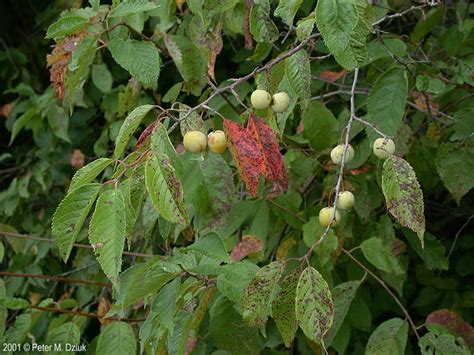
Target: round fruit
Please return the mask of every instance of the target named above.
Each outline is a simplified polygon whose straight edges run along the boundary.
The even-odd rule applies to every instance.
[[[332,207],[326,207],[322,209],[321,209],[319,213],[319,218],[320,224],[324,227],[325,227],[329,226],[332,221],[332,226],[335,226],[340,222],[341,218],[340,212],[336,210],[335,220],[333,221],[332,216],[333,218],[334,208]]]
[[[227,145],[226,137],[224,132],[220,130],[216,130],[215,132],[212,132],[208,134],[208,143],[209,149],[213,152],[218,154],[222,154],[226,149]]]
[[[192,153],[199,153],[203,152],[206,148],[207,144],[207,139],[205,134],[199,131],[189,131],[185,134],[184,138],[183,143],[186,150]]]
[[[274,94],[272,98],[272,104],[271,106],[274,112],[279,113],[283,112],[287,110],[290,102],[290,98],[286,92],[281,92]]]
[[[344,145],[340,144],[342,145],[339,145],[334,148],[333,149],[330,154],[331,158],[334,163],[335,164],[340,165],[342,161],[342,158],[344,150]],[[346,155],[345,158],[345,163],[347,163],[353,160],[355,154],[354,150],[350,144],[347,149]]]
[[[340,192],[338,197],[337,204],[337,208],[339,208],[345,210],[351,209],[353,207],[355,199],[353,194],[349,191],[342,191],[344,192]]]
[[[255,90],[251,95],[251,102],[252,106],[256,109],[265,109],[269,107],[271,102],[272,98],[268,92],[264,90]]]
[[[376,139],[373,145],[373,151],[376,156],[381,159],[385,159],[394,154],[395,150],[395,144],[393,140],[391,139],[380,138]]]

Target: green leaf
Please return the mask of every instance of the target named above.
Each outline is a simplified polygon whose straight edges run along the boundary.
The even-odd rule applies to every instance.
[[[179,294],[179,289],[181,285],[181,278],[177,277],[162,288],[157,295],[153,304],[152,307],[153,312],[159,313],[160,322],[172,335],[175,325],[174,320],[174,316],[177,310],[176,304]]]
[[[415,251],[423,260],[427,269],[432,270],[449,270],[449,261],[446,256],[446,252],[445,247],[442,242],[437,239],[429,233],[425,233],[424,243],[424,247],[423,249],[419,241],[415,236],[414,233],[408,230],[402,230],[405,236],[410,245]]]
[[[155,90],[157,89],[157,84],[160,72],[161,61],[158,49],[152,42],[146,41],[140,41],[129,39],[124,40],[120,38],[115,37],[108,43],[108,47],[114,60],[123,68],[126,70],[141,83],[146,87]]]
[[[14,238],[6,238],[7,243],[11,246],[15,253],[16,254],[23,253],[21,252],[25,251],[26,245],[26,239]],[[10,233],[19,234],[17,230],[13,227],[9,225],[0,223],[0,235],[2,235],[1,231],[2,232],[6,232]]]
[[[404,271],[399,259],[396,254],[396,249],[397,243],[403,243],[394,238],[391,240],[387,238],[381,239],[383,238],[373,237],[364,241],[360,246],[365,257],[370,263],[380,270],[398,275],[403,274]]]
[[[100,4],[100,0],[88,0],[93,9],[96,11],[99,9]]]
[[[13,310],[17,310],[24,309],[29,307],[29,303],[28,301],[21,298],[14,298],[6,297],[0,299],[0,307],[4,307]]]
[[[187,113],[187,111],[191,109],[189,106],[181,103],[179,103],[178,108],[180,111],[179,115],[180,123],[180,130],[183,137],[189,131],[197,130],[206,133],[205,123],[202,117],[196,111],[192,112],[185,120],[184,118]]]
[[[79,233],[84,222],[102,186],[101,184],[86,184],[76,188],[68,193],[59,205],[53,217],[52,224],[52,234],[55,236],[62,259],[66,262],[69,256],[76,238]]]
[[[430,10],[427,14],[422,16],[421,20],[417,21],[414,29],[410,36],[410,39],[415,42],[419,42],[422,39],[429,33],[437,26],[442,22],[445,13],[443,8],[435,8]]]
[[[231,260],[220,237],[215,233],[211,233],[207,235],[200,237],[192,244],[187,248],[191,250],[197,251],[214,259],[220,262],[224,262],[228,263],[232,261]]]
[[[251,9],[250,16],[250,30],[256,42],[273,42],[277,40],[279,36],[279,31],[270,16],[270,5],[269,0],[263,0],[254,3]]]
[[[73,177],[69,186],[68,193],[75,189],[87,184],[91,183],[103,170],[113,162],[113,160],[108,158],[100,158],[86,165],[77,171]]]
[[[128,16],[155,9],[160,6],[153,2],[145,0],[125,0],[112,9],[109,16],[111,18]]]
[[[183,90],[190,92],[194,95],[198,95],[207,82],[206,76],[207,70],[207,62],[203,54],[198,47],[191,42],[187,37],[176,35],[165,35],[165,45],[177,68],[181,76],[185,82],[183,86]]]
[[[397,318],[393,318],[383,323],[377,327],[371,335],[369,339],[365,350],[365,354],[370,355],[386,354],[387,355],[395,355],[404,354],[407,340],[408,330],[408,323],[404,320]]]
[[[96,352],[101,354],[128,355],[136,353],[136,341],[132,326],[128,323],[122,322],[113,322],[105,327],[101,332],[98,339]]]
[[[89,24],[89,18],[84,16],[74,15],[68,15],[62,17],[57,21],[50,26],[47,31],[46,38],[49,39],[53,38],[56,39],[60,38],[65,37],[73,33],[77,32]]]
[[[316,23],[316,13],[314,10],[310,15],[305,18],[299,20],[297,24],[296,31],[296,33],[298,40],[302,41],[309,37],[313,31],[314,27]]]
[[[51,349],[57,349],[58,345],[61,349],[61,351],[51,351],[50,354],[70,354],[70,351],[66,351],[67,347],[73,344],[73,345],[80,344],[80,331],[78,327],[75,323],[71,322],[67,322],[58,326],[47,333],[47,337],[45,343],[53,347]]]
[[[309,58],[307,52],[303,50],[300,50],[285,60],[285,71],[289,84],[295,94],[296,93],[302,99],[306,99],[310,97],[311,81],[311,70]]]
[[[0,240],[0,263],[2,263],[4,256],[4,246],[2,242]]]
[[[119,158],[123,153],[131,137],[144,118],[155,106],[153,105],[143,105],[134,109],[127,117],[122,125],[118,134],[116,138],[115,143],[114,157]]]
[[[126,220],[125,201],[122,191],[120,190],[106,190],[100,194],[89,227],[89,240],[94,249],[96,257],[101,267],[105,274],[112,282],[117,289],[119,288],[118,277],[121,270],[122,260],[122,255],[126,234]]]
[[[154,130],[151,139],[151,147],[155,155],[165,154],[169,159],[170,164],[174,168],[177,175],[181,176],[183,169],[183,163],[181,157],[177,153],[173,145],[170,140],[166,127],[160,123]]]
[[[271,303],[276,293],[276,289],[285,267],[285,263],[280,261],[275,261],[261,268],[244,291],[244,295],[242,301],[242,306],[243,310],[242,317],[244,321],[253,326],[260,325],[264,325],[271,310]]]
[[[351,70],[360,65],[367,59],[367,53],[366,38],[371,30],[371,25],[375,20],[375,15],[371,5],[366,0],[322,0],[317,2],[316,13],[316,22],[326,45],[337,61],[341,65],[345,68]]]
[[[184,83],[180,82],[175,84],[166,92],[167,93],[163,96],[162,101],[165,102],[175,102],[177,99],[181,91],[183,84]]]
[[[173,223],[179,223],[184,225],[188,223],[188,217],[184,202],[183,190],[181,183],[177,177],[174,170],[169,161],[169,158],[165,155],[161,154],[160,156],[155,155],[149,158],[145,167],[145,180],[148,193],[154,206],[163,218]]]
[[[112,90],[113,78],[106,64],[102,63],[103,64],[96,64],[92,66],[92,81],[99,90],[104,93],[108,93]]]
[[[5,338],[4,336],[5,343],[20,343],[20,344],[24,342],[32,325],[32,319],[30,314],[21,314],[16,317],[14,325],[9,328],[5,333]]]
[[[305,111],[303,111],[302,116],[304,127],[303,136],[308,139],[312,148],[317,151],[332,147],[337,144],[339,137],[339,123],[330,110],[326,108],[324,104],[320,101],[311,101]]]
[[[285,277],[281,283],[281,287],[272,304],[272,316],[287,348],[290,348],[292,342],[298,328],[295,311],[295,300],[298,281],[300,277],[301,271],[300,269],[294,269]]]
[[[18,134],[37,114],[37,109],[36,107],[32,107],[24,113],[13,123],[11,131],[12,131],[11,136],[10,142],[9,144],[11,145]]]
[[[444,332],[439,329],[429,329],[432,330],[427,333],[419,340],[418,344],[420,348],[422,355],[429,355],[433,354],[448,355],[467,355],[472,354],[467,345],[461,337],[456,337],[451,334]]]
[[[334,320],[329,330],[326,334],[324,338],[324,342],[326,347],[332,346],[331,345],[338,334],[345,319],[354,298],[360,285],[360,281],[350,281],[337,285],[332,291],[332,296],[334,304]]]
[[[4,307],[0,307],[0,339],[3,339],[3,335],[5,331],[7,316],[8,318],[8,310]],[[0,299],[2,299],[6,296],[6,292],[5,285],[3,279],[0,279]]]
[[[303,2],[303,0],[280,0],[276,9],[275,10],[274,15],[277,16],[281,17],[284,23],[288,25],[290,28],[292,27],[294,18],[298,10]]]
[[[244,290],[258,271],[259,270],[258,266],[247,261],[242,261],[244,262],[233,263],[222,266],[219,267],[217,281],[217,287],[220,292],[235,303],[241,303],[242,301]]]
[[[317,270],[309,266],[303,270],[298,282],[295,301],[296,318],[304,334],[312,341],[323,345],[323,337],[330,328],[332,324],[334,316],[334,308],[332,298],[327,283]]]
[[[369,94],[367,104],[367,115],[366,119],[377,126],[381,131],[390,136],[394,136],[402,122],[404,115],[405,106],[407,97],[408,83],[406,72],[402,69],[394,68],[383,73],[374,84]],[[367,133],[373,143],[378,136],[369,128],[367,128]]]
[[[386,201],[387,207],[390,213],[402,225],[416,232],[423,246],[423,237],[425,229],[425,222],[423,194],[413,169],[404,159],[395,156],[391,156],[385,160],[383,167],[382,180],[382,188]]]
[[[461,198],[469,192],[474,186],[474,148],[468,144],[460,143],[444,143],[439,147],[436,158],[436,168],[444,184],[459,206]]]

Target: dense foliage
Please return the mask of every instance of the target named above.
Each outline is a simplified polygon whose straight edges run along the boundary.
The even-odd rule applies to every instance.
[[[0,77],[2,129],[0,133],[0,331],[1,352],[12,353],[37,345],[63,344],[55,351],[66,352],[66,344],[84,345],[90,354],[284,354],[342,353],[359,354],[470,354],[474,348],[474,228],[474,18],[469,1],[428,2],[347,0],[93,0],[19,1],[1,1]]]

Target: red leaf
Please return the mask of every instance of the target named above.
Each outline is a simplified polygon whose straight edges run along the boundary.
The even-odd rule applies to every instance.
[[[250,235],[242,236],[242,240],[236,245],[232,251],[230,256],[233,261],[239,261],[241,260],[250,254],[257,253],[261,251],[263,247],[262,241],[258,238]]]
[[[320,78],[325,80],[326,81],[330,82],[334,82],[338,80],[346,74],[347,72],[348,71],[344,70],[340,72],[328,71],[324,71],[319,74]]]
[[[248,192],[256,197],[260,173],[273,182],[274,191],[285,191],[288,187],[288,177],[284,165],[282,156],[280,152],[277,137],[269,125],[255,115],[251,114],[246,129],[230,120],[224,120],[224,128],[229,139],[230,146],[230,150],[237,165],[242,179],[246,185]]]
[[[155,128],[159,120],[156,120],[153,122],[143,130],[138,139],[135,146],[136,149],[140,148],[149,136],[151,135]]]
[[[445,309],[435,311],[428,315],[426,320],[426,324],[438,324],[446,328],[451,332],[463,338],[470,347],[474,350],[474,327],[464,320],[462,318],[458,313]]]

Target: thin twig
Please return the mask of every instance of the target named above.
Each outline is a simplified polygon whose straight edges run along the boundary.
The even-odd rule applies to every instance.
[[[57,242],[53,239],[45,238],[35,236],[16,233],[1,231],[0,230],[0,235],[7,237],[19,238],[39,241],[51,243],[55,243]],[[148,258],[149,257],[154,257],[154,255],[144,254],[131,252],[123,251],[123,255],[135,256]],[[92,246],[83,244],[74,243],[73,246],[75,247],[89,249],[93,249]]]
[[[123,318],[115,317],[105,318],[97,314],[93,313],[89,313],[80,311],[76,311],[68,309],[50,307],[46,307],[34,306],[30,306],[31,309],[35,309],[43,311],[54,312],[65,313],[78,316],[83,316],[91,318],[101,319],[113,321],[121,321],[131,323],[136,323],[141,322],[146,320],[146,318],[135,318],[137,319]]]
[[[420,10],[422,11],[427,5],[428,4],[422,4],[424,5],[414,6],[414,5],[409,8],[406,10],[399,13],[391,14],[393,15],[387,15],[383,17],[379,20],[372,24],[372,27],[374,27],[389,19],[398,18],[403,16],[411,11]]]
[[[387,135],[380,130],[377,126],[363,119],[356,116],[354,116],[354,119],[359,122],[369,127],[375,131],[377,133],[384,138],[392,138],[392,137]]]
[[[474,218],[474,214],[470,216],[457,232],[454,239],[453,243],[447,256],[448,261],[453,252],[459,236],[462,232]]]
[[[384,281],[380,279],[380,278],[364,265],[347,250],[341,247],[342,252],[344,253],[355,263],[378,282],[385,290],[397,304],[405,315],[409,322],[414,332],[414,333],[418,340],[420,339],[416,326],[408,312],[396,295],[395,295],[385,283]]]
[[[58,282],[62,282],[77,283],[86,284],[105,287],[111,287],[110,283],[101,282],[99,281],[87,280],[75,278],[70,278],[52,275],[30,274],[26,273],[0,272],[0,276],[21,277],[52,280]]]

